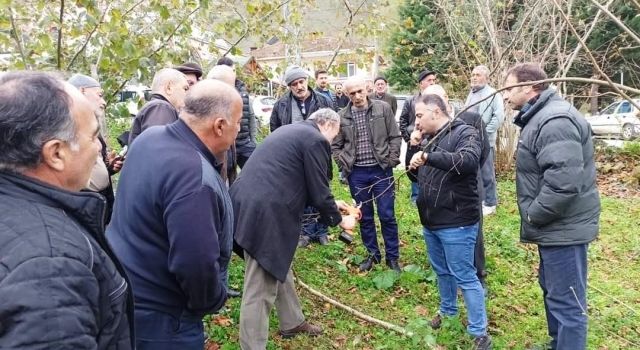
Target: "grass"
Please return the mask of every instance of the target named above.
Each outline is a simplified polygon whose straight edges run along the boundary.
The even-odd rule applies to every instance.
[[[335,238],[337,230],[332,228],[333,239],[328,246],[315,245],[297,252],[293,265],[296,275],[314,289],[374,317],[405,327],[414,332],[414,337],[406,337],[361,320],[350,314],[334,307],[300,288],[299,293],[306,319],[324,326],[325,334],[316,338],[302,337],[286,340],[277,335],[278,323],[274,311],[271,316],[268,349],[469,349],[472,341],[466,334],[464,307],[459,318],[447,320],[441,330],[433,331],[426,324],[437,310],[439,301],[434,275],[428,264],[416,209],[409,201],[409,181],[402,176],[397,194],[396,208],[401,244],[401,259],[406,271],[385,290],[388,269],[378,266],[368,273],[357,273],[357,264],[367,256],[358,236],[352,246],[346,246]],[[601,235],[589,248],[589,349],[640,349],[640,257],[640,199],[618,199],[602,197]],[[500,205],[497,214],[485,219],[485,234],[489,292],[487,302],[490,332],[496,349],[524,349],[548,341],[541,292],[537,282],[537,247],[519,243],[519,218],[516,205],[515,185],[511,179],[504,179],[498,184]],[[238,334],[240,299],[232,299],[227,302],[226,308],[215,321],[207,318],[208,336],[223,349],[239,349]],[[231,285],[236,288],[242,289],[242,262],[235,256],[231,266]],[[350,199],[347,189],[334,180],[332,185],[337,199]]]

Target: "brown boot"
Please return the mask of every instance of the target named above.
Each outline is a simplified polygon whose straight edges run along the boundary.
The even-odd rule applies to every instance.
[[[292,338],[300,334],[306,334],[310,336],[318,336],[323,333],[323,329],[319,326],[314,325],[304,321],[303,323],[295,328],[288,330],[280,330],[280,335],[284,338]]]

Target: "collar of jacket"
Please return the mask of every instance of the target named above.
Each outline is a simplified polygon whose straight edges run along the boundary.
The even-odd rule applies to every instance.
[[[74,219],[91,234],[95,237],[102,235],[104,231],[104,224],[106,209],[106,199],[97,193],[89,192],[75,192],[66,190],[46,183],[31,177],[20,174],[0,171],[0,194],[4,194],[14,198],[19,198],[43,204],[52,207],[61,209],[68,215]]]
[[[522,128],[527,124],[534,114],[535,115],[555,94],[555,90],[548,88],[529,101],[522,108],[516,116],[513,122],[518,126]]]
[[[168,128],[174,132],[198,150],[217,171],[220,172],[222,169],[223,162],[219,162],[218,160],[211,152],[206,146],[183,120],[179,118],[179,120],[169,125],[168,124]]]
[[[351,110],[352,104],[352,103],[350,100],[349,102],[345,108],[346,109],[344,117],[351,119],[353,118]],[[372,100],[367,96],[366,96],[368,104],[366,111],[366,113],[368,116],[370,112],[372,107]]]
[[[152,100],[157,99],[165,101],[170,103],[168,99],[164,96],[158,93],[153,93],[150,99]]]

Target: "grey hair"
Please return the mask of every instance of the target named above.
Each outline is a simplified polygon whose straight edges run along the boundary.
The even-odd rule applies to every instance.
[[[157,93],[162,93],[165,86],[170,82],[177,83],[182,79],[186,79],[186,76],[181,72],[175,69],[171,68],[163,68],[157,72],[154,76],[151,87],[152,92]]]
[[[71,148],[75,150],[79,148],[76,138],[76,125],[70,110],[71,98],[65,90],[64,82],[50,74],[41,72],[17,71],[4,74],[0,78],[0,143],[0,170],[22,173],[26,170],[36,168],[42,161],[42,148],[45,143],[51,140],[58,139],[69,143]]]
[[[236,94],[219,93],[213,94],[195,94],[189,93],[185,98],[185,105],[182,111],[192,116],[197,120],[204,120],[212,116],[223,116],[225,119],[230,121],[232,117],[231,109],[233,104],[240,96],[235,90],[232,91]]]
[[[308,118],[309,120],[313,120],[316,124],[321,125],[325,125],[328,123],[335,123],[340,124],[340,116],[333,110],[329,108],[322,108],[311,114]]]
[[[212,79],[221,81],[226,83],[232,86],[235,86],[236,74],[234,70],[230,66],[224,65],[217,65],[212,68],[207,75],[207,79]]]
[[[472,70],[477,70],[482,72],[486,77],[489,77],[490,73],[490,69],[487,66],[483,65],[478,65]]]

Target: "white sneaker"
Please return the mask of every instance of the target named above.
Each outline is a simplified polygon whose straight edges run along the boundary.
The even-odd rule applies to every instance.
[[[483,216],[486,216],[491,215],[496,213],[496,206],[484,206],[483,204],[482,208]]]

